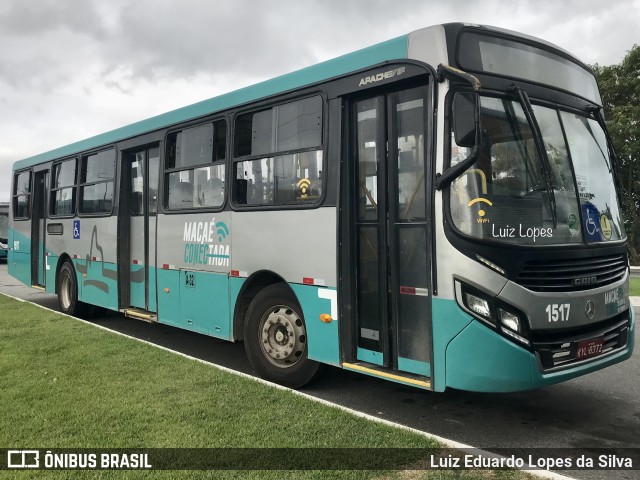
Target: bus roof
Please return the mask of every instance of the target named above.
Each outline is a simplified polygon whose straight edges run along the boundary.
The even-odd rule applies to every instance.
[[[288,74],[287,74],[156,116],[110,131],[40,154],[15,162],[13,169],[18,170],[41,163],[72,155],[164,128],[175,124],[204,116],[259,99],[325,80],[389,60],[402,59],[407,57],[409,35],[404,35]]]

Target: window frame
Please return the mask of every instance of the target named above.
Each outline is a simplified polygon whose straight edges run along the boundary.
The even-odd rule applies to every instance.
[[[76,200],[77,204],[76,213],[74,216],[83,217],[107,217],[112,216],[114,211],[117,200],[116,195],[117,190],[116,186],[118,174],[118,150],[114,144],[110,146],[82,153],[79,157],[79,167],[76,172],[77,178],[77,196]],[[99,212],[95,213],[89,213],[83,212],[81,208],[82,204],[82,191],[86,187],[110,182],[113,184],[113,199],[110,211]],[[111,179],[90,182],[82,181],[83,173],[83,169],[85,166],[86,159],[92,156],[112,149],[114,153],[114,175]]]
[[[280,210],[313,209],[321,207],[325,202],[327,194],[327,183],[328,161],[327,148],[328,126],[328,100],[326,92],[322,90],[315,90],[306,92],[293,98],[281,98],[260,103],[249,108],[236,111],[233,116],[231,123],[232,136],[230,165],[229,172],[231,187],[229,198],[229,202],[233,209],[241,211],[262,210]],[[315,202],[296,203],[264,204],[245,204],[237,202],[237,168],[241,162],[273,158],[274,162],[279,157],[295,154],[318,151],[322,152],[322,170],[323,174],[321,186],[322,192]],[[282,151],[272,151],[264,154],[236,156],[236,128],[238,119],[247,114],[268,110],[287,104],[307,99],[313,97],[319,97],[321,101],[321,121],[320,144],[316,146]]]
[[[78,182],[79,178],[78,175],[79,171],[78,166],[78,156],[75,156],[54,161],[51,166],[51,183],[49,191],[49,216],[52,218],[74,218],[78,212],[78,201],[79,197],[78,192]],[[54,185],[55,179],[54,172],[57,165],[60,165],[69,161],[75,161],[74,170],[74,177],[73,184],[60,187],[55,187]],[[72,188],[74,198],[72,202],[73,208],[73,212],[70,214],[54,214],[54,206],[56,202],[56,191]]]
[[[325,145],[326,129],[327,103],[326,96],[320,91],[308,93],[302,96],[277,102],[272,102],[249,109],[236,112],[233,118],[233,138],[232,161],[233,162],[275,157],[289,154],[306,152],[311,151],[323,150]],[[321,129],[320,142],[317,146],[285,150],[280,151],[276,149],[265,153],[249,155],[236,155],[237,146],[236,129],[238,119],[248,114],[253,114],[273,109],[280,106],[305,100],[314,97],[319,97],[321,101]]]
[[[162,201],[157,203],[157,213],[161,212],[167,214],[178,214],[186,212],[190,213],[203,212],[219,212],[225,209],[228,202],[228,168],[230,149],[230,135],[229,122],[225,116],[217,116],[206,120],[195,123],[188,123],[167,131],[165,135],[164,143],[163,156],[161,160],[161,168],[159,174],[163,176],[159,183],[162,187]],[[184,208],[169,208],[169,178],[170,174],[177,173],[184,171],[194,171],[198,169],[209,167],[223,165],[225,169],[223,178],[224,184],[223,201],[221,205],[217,206],[208,206]],[[182,167],[167,168],[171,136],[175,135],[186,130],[209,124],[213,124],[213,138],[215,141],[216,135],[216,122],[223,122],[225,127],[225,140],[224,153],[225,157],[221,160],[213,161],[213,155],[216,149],[212,147],[212,158],[210,162]]]
[[[126,194],[129,200],[129,213],[130,217],[144,217],[148,212],[148,205],[145,205],[145,198],[144,191],[146,187],[147,191],[150,187],[145,183],[146,178],[144,174],[146,169],[148,171],[148,152],[149,148],[144,148],[134,152],[126,153],[122,156],[125,157],[131,155],[136,155],[139,153],[143,153],[143,163],[144,167],[142,171],[142,177],[144,186],[141,205],[142,209],[142,213],[135,213],[133,210],[133,191],[131,188],[133,185],[133,177],[129,177],[127,180],[129,186],[129,190]],[[129,161],[126,168],[131,174],[131,161]]]
[[[11,220],[23,221],[31,219],[32,209],[31,201],[33,186],[33,171],[30,167],[19,171],[14,171],[13,180],[13,185],[11,199]],[[21,194],[17,193],[18,184],[17,179],[23,173],[29,173],[29,189],[27,194]],[[27,196],[27,216],[16,217],[15,214],[17,205],[16,201],[17,197]]]

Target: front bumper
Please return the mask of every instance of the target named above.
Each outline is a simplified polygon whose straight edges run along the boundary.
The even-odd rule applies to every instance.
[[[507,392],[527,390],[554,384],[592,372],[620,362],[630,357],[634,347],[635,321],[632,307],[629,311],[629,317],[626,343],[600,356],[577,362],[551,368],[545,368],[541,360],[541,352],[535,349],[540,347],[534,343],[532,352],[501,336],[477,320],[473,320],[457,335],[446,346],[446,387],[470,391],[487,392]],[[468,316],[465,312],[459,309],[459,315]]]

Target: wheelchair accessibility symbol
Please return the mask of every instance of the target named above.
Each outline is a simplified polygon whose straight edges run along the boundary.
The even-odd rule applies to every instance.
[[[599,230],[599,229],[594,219],[591,215],[590,211],[587,208],[586,212],[587,216],[586,214],[585,226],[588,234],[591,236],[595,235]]]
[[[73,227],[73,238],[76,239],[80,239],[80,220],[74,220]]]

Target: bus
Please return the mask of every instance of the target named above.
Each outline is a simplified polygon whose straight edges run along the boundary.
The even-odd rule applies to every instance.
[[[9,204],[4,202],[0,202],[0,262],[6,262],[7,258],[7,249],[9,221]]]
[[[92,306],[122,312],[126,317],[165,324],[235,342],[241,341],[258,376],[294,388],[307,384],[324,364],[432,391],[455,389],[490,392],[522,391],[557,383],[621,362],[633,354],[635,320],[628,296],[629,265],[618,191],[616,157],[604,123],[601,98],[592,70],[571,54],[543,40],[490,26],[454,23],[425,28],[322,63],[16,162],[13,168],[8,272],[23,283],[57,295],[62,313],[89,316]]]

